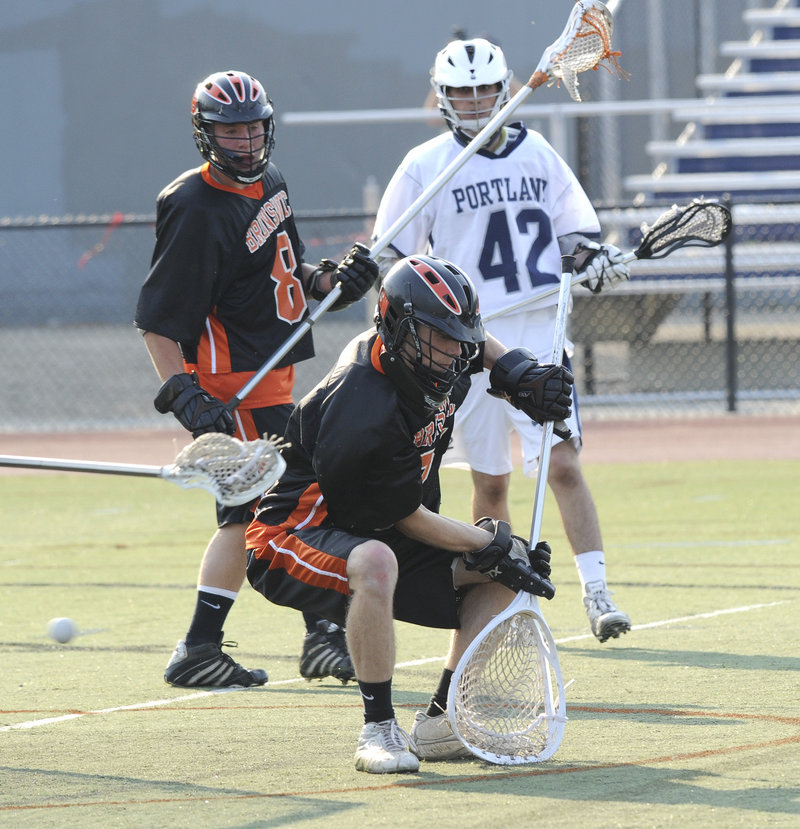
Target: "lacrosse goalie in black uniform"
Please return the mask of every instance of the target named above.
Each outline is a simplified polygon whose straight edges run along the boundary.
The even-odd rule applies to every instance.
[[[305,263],[285,180],[270,158],[274,143],[273,106],[262,85],[246,72],[228,71],[211,74],[195,88],[191,110],[195,142],[206,163],[179,176],[160,193],[157,201],[156,240],[150,272],[141,290],[134,323],[143,333],[147,348],[162,385],[154,400],[157,411],[172,414],[195,437],[207,432],[225,432],[246,440],[283,432],[293,407],[294,365],[315,355],[309,332],[231,413],[224,403],[233,398],[308,316],[307,296],[319,300],[339,283],[343,292],[332,308],[342,308],[363,297],[376,280],[377,268],[363,245],[356,245],[339,265],[326,259],[318,266]],[[268,680],[264,669],[246,669],[221,650],[223,625],[245,578],[245,531],[251,519],[253,503],[239,507],[217,507],[218,529],[207,548],[200,567],[194,615],[184,639],[179,642],[166,668],[165,681],[180,687],[260,686]],[[345,682],[354,677],[342,630],[324,619],[308,612],[299,672],[309,679],[331,675]]]
[[[484,519],[476,526],[440,515],[439,465],[451,437],[454,416],[468,389],[469,375],[490,367],[492,392],[539,421],[564,419],[570,412],[572,374],[562,366],[542,365],[525,349],[507,350],[483,330],[475,289],[469,277],[449,262],[429,255],[402,258],[387,274],[379,294],[376,331],[366,332],[346,346],[333,370],[294,409],[287,428],[286,472],[261,500],[247,533],[248,577],[253,587],[274,603],[317,613],[346,626],[348,643],[364,705],[364,723],[355,757],[357,770],[375,773],[418,771],[420,758],[443,759],[465,756],[466,751],[450,729],[445,710],[451,673],[470,641],[521,589],[549,599],[556,591],[550,581],[549,548],[543,541],[529,554],[527,541],[511,535],[507,522]],[[454,631],[441,681],[427,710],[417,712],[410,736],[396,723],[390,688],[395,660],[393,619]]]

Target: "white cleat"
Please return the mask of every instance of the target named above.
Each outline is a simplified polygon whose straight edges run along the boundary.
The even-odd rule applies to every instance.
[[[474,755],[464,746],[454,733],[446,713],[431,717],[422,711],[417,711],[411,731],[411,738],[416,748],[416,754],[420,759],[429,760],[444,760],[469,758]]]
[[[627,614],[617,608],[610,598],[611,594],[604,581],[594,581],[586,584],[583,602],[585,606],[592,632],[600,642],[604,642],[611,638],[617,638],[631,629],[631,621]]]
[[[355,756],[356,770],[376,774],[387,773],[415,772],[419,770],[419,761],[413,752],[413,744],[409,735],[400,727],[395,719],[366,723],[361,732]]]

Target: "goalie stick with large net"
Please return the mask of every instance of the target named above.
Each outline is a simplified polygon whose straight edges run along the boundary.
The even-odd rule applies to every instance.
[[[52,458],[6,455],[0,455],[0,466],[22,468],[161,478],[185,489],[202,488],[210,492],[218,502],[226,506],[235,506],[250,502],[277,481],[285,469],[285,462],[281,454],[282,441],[274,437],[244,442],[222,433],[209,433],[200,436],[180,451],[172,464],[163,467],[137,464],[123,464]]]
[[[454,732],[471,752],[482,759],[501,765],[516,765],[546,761],[556,752],[562,740],[566,722],[566,710],[562,678],[555,644],[550,629],[539,611],[536,596],[521,591],[504,611],[493,619],[466,650],[452,678],[448,703],[448,715]]]
[[[453,674],[448,697],[447,713],[453,732],[472,753],[490,762],[505,765],[543,762],[551,757],[561,744],[566,722],[565,692],[555,643],[549,628],[540,612],[537,597],[521,590],[507,608],[487,624],[466,649]],[[554,423],[546,422],[542,431],[530,540],[531,549],[535,548],[540,536]],[[551,361],[559,364],[564,349],[574,257],[564,255]]]

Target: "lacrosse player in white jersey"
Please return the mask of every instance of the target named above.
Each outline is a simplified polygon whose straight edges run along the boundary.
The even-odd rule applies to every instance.
[[[622,251],[612,245],[600,244],[600,224],[590,201],[568,165],[539,133],[526,129],[520,122],[505,125],[472,157],[398,235],[378,260],[383,275],[397,257],[427,252],[451,261],[468,273],[477,286],[484,318],[559,283],[562,254],[575,254],[577,271],[589,273],[585,285],[596,294],[629,278]],[[410,150],[388,184],[377,213],[373,237],[378,239],[509,99],[511,72],[499,47],[482,38],[452,41],[438,53],[430,75],[438,106],[450,130]],[[509,522],[508,492],[512,468],[511,433],[516,430],[523,450],[524,474],[536,476],[542,429],[523,414],[488,394],[488,372],[474,376],[471,390],[456,420],[453,445],[444,462],[471,468],[473,483],[472,520],[487,516]],[[630,618],[614,605],[607,586],[605,556],[596,506],[579,464],[581,426],[576,398],[565,430],[554,439],[548,481],[557,502],[579,574],[584,603],[593,634],[602,642],[631,630]],[[501,315],[487,325],[492,334],[509,347],[517,347],[521,357],[531,352],[542,362],[550,361],[558,297],[553,296],[539,304]]]

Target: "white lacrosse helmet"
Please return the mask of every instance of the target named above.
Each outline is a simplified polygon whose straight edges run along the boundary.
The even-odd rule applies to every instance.
[[[431,83],[436,93],[438,106],[450,129],[473,135],[481,130],[509,99],[509,85],[513,73],[509,70],[502,49],[483,38],[451,41],[437,54],[431,73]],[[488,98],[478,98],[477,93],[473,94],[474,110],[469,113],[456,111],[447,93],[448,88],[476,88],[495,84],[500,84],[499,91],[493,102]]]

